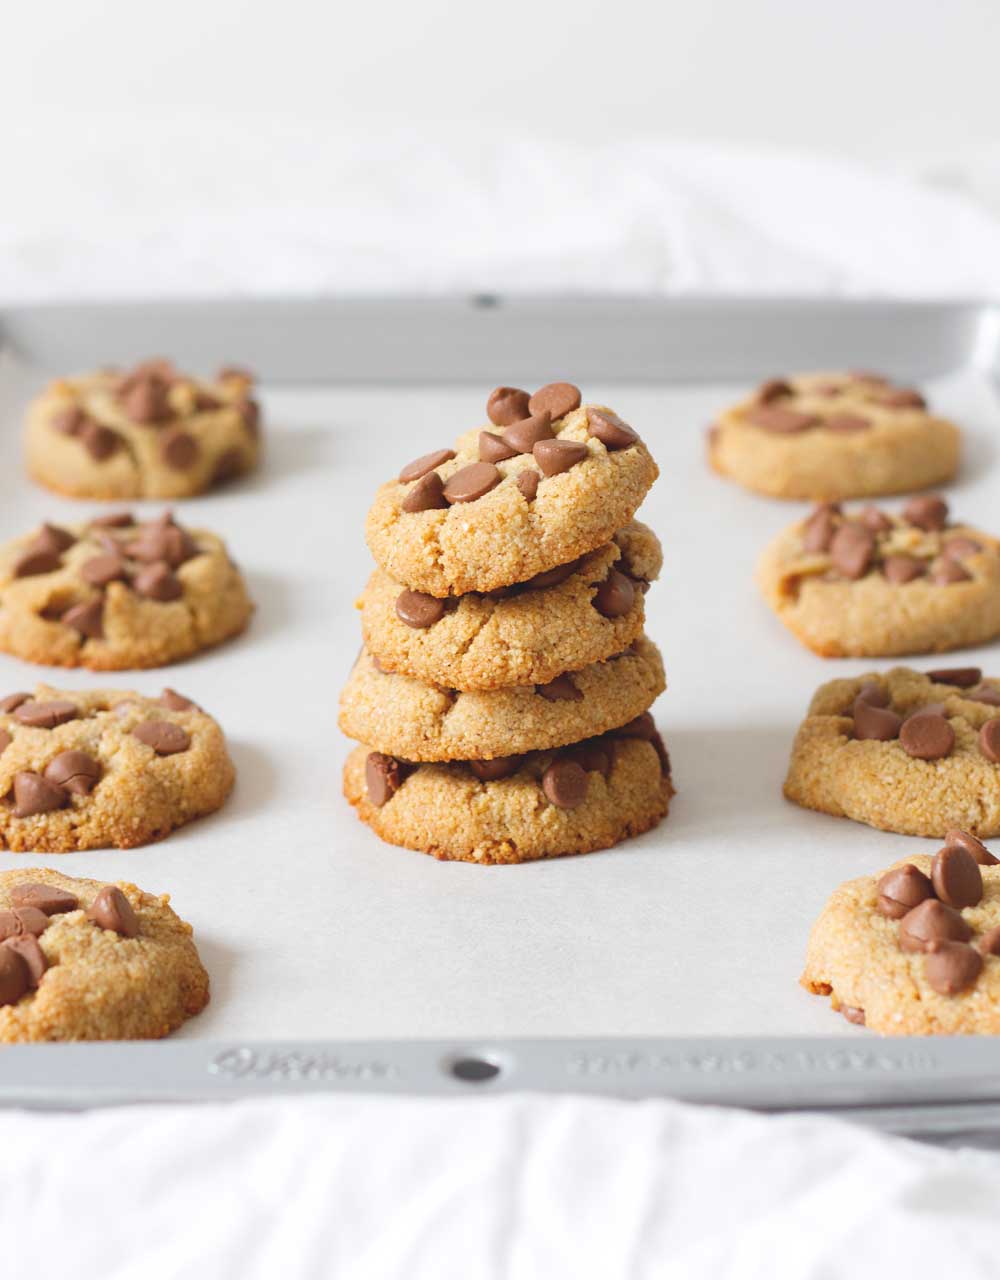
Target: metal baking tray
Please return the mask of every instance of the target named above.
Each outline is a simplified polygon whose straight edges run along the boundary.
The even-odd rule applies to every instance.
[[[703,459],[702,431],[718,408],[760,377],[795,369],[866,366],[918,383],[967,431],[966,464],[950,495],[963,518],[996,526],[999,311],[981,303],[486,298],[364,299],[0,308],[0,451],[4,538],[42,521],[86,517],[97,504],[58,499],[24,479],[19,429],[26,400],[50,375],[162,353],[197,371],[236,361],[259,371],[269,433],[262,471],[232,488],[179,505],[182,520],[220,531],[246,572],[259,611],[245,637],[178,667],[112,676],[34,668],[0,654],[0,692],[44,680],[71,688],[113,683],[154,693],[168,683],[202,702],[225,726],[240,777],[226,808],[146,849],[65,855],[0,854],[0,868],[42,865],[171,893],[178,912],[191,921],[212,981],[212,1004],[171,1040],[154,1044],[15,1047],[0,1051],[0,1102],[50,1107],[323,1090],[452,1092],[533,1089],[664,1096],[767,1108],[829,1108],[902,1130],[991,1123],[1000,1110],[1000,1044],[992,1040],[883,1040],[842,1020],[796,985],[810,925],[837,883],[936,845],[795,809],[780,796],[789,745],[814,688],[829,677],[891,664],[821,660],[800,647],[759,600],[751,576],[760,547],[804,508],[752,496],[708,472]],[[482,420],[485,393],[500,381],[531,386],[557,378],[579,382],[587,399],[609,402],[643,433],[662,472],[640,514],[664,541],[665,574],[647,597],[648,631],[663,650],[670,688],[654,709],[673,757],[679,795],[660,830],[605,853],[508,868],[446,863],[379,843],[340,798],[340,766],[349,746],[336,729],[337,695],[360,643],[354,600],[370,569],[362,521],[375,486],[409,460]],[[1000,673],[1000,656],[991,650],[956,657]]]

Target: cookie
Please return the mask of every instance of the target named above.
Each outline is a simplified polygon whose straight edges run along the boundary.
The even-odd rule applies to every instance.
[[[114,884],[65,876],[51,869],[0,872],[0,1043],[159,1039],[205,1008],[209,998],[209,980],[192,939],[192,928],[170,909],[168,895],[152,895],[125,881]]]
[[[445,600],[404,588],[381,570],[375,570],[358,602],[366,646],[384,671],[399,673],[464,691],[549,682],[561,673],[604,660],[624,650],[642,633],[644,618],[644,591],[658,574],[663,559],[657,538],[647,527],[635,521],[616,534],[614,541],[583,557],[526,583],[487,594],[471,593]]]
[[[523,862],[603,849],[653,828],[667,814],[673,791],[668,757],[648,715],[623,732],[641,732],[643,738],[614,733],[558,751],[534,752],[507,761],[407,764],[360,746],[351,753],[344,768],[344,793],[362,820],[386,841],[443,859],[495,864]]]
[[[412,761],[486,759],[561,746],[617,728],[645,711],[665,687],[662,659],[654,643],[641,635],[630,649],[610,659],[555,678],[547,684],[465,692],[424,683],[405,676],[380,672],[364,648],[341,695],[340,726],[344,733],[377,751]]]
[[[379,489],[366,521],[366,539],[377,563],[394,580],[411,589],[439,597],[497,590],[567,563],[606,544],[631,519],[658,473],[656,464],[634,430],[601,405],[580,407],[580,391],[569,384],[552,384],[531,395],[513,388],[497,388],[486,404],[491,430],[473,430],[459,437],[454,446],[417,458]]]
[[[252,375],[236,369],[222,370],[213,381],[200,381],[178,372],[168,360],[148,360],[127,373],[106,370],[53,382],[31,405],[27,418],[26,451],[28,469],[33,478],[50,489],[69,496],[99,499],[180,498],[197,494],[255,468],[259,457],[259,406],[252,396]]]
[[[829,996],[832,1008],[855,1022],[887,1035],[1000,1034],[1000,868],[995,857],[968,833],[957,829],[946,836],[944,847],[932,857],[918,854],[882,872],[844,883],[834,892],[811,931],[802,983],[810,992]]]
[[[826,500],[900,493],[942,484],[955,476],[960,456],[960,432],[954,424],[929,412],[923,396],[913,389],[895,386],[880,374],[860,373],[820,373],[768,380],[750,397],[722,413],[708,432],[708,460],[715,470],[756,492],[780,498]]]
[[[111,846],[129,848],[160,839],[179,826],[219,808],[231,790],[235,775],[221,729],[211,717],[174,690],[165,690],[158,700],[127,691],[62,691],[39,684],[33,694],[18,692],[0,700],[0,847],[16,851],[62,852]]]
[[[1000,679],[984,679],[979,668],[968,667],[919,672],[904,667],[856,678],[834,680],[820,687],[796,736],[784,789],[785,797],[805,807],[903,834],[938,837],[957,827],[985,836],[1000,835]]]
[[[765,551],[756,571],[760,590],[781,621],[810,649],[823,656],[895,656],[913,653],[940,652],[980,644],[1000,635],[1000,541],[969,526],[949,521],[947,504],[937,495],[912,498],[896,516],[872,506],[846,513],[838,504],[820,504],[809,517],[787,528]]]
[[[0,650],[34,662],[60,666],[83,666],[96,670],[153,667],[183,659],[241,633],[253,610],[240,572],[230,560],[222,540],[209,531],[183,528],[169,515],[138,524],[129,513],[122,513],[79,525],[44,525],[41,530],[0,547]]]

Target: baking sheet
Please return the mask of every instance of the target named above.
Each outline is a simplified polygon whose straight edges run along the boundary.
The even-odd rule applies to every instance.
[[[937,845],[798,810],[780,792],[792,737],[813,691],[823,680],[892,663],[820,660],[799,646],[760,601],[752,580],[754,561],[765,542],[806,507],[754,497],[711,474],[703,463],[702,428],[746,383],[727,376],[684,381],[706,352],[669,349],[637,379],[617,380],[605,346],[595,360],[538,369],[539,355],[500,341],[493,365],[484,346],[472,361],[477,381],[350,385],[331,348],[336,380],[325,386],[281,381],[285,366],[272,361],[279,380],[263,385],[268,454],[261,473],[223,492],[177,504],[179,519],[222,533],[247,576],[258,611],[244,638],[168,669],[109,676],[32,667],[0,654],[0,693],[46,680],[69,689],[113,684],[154,694],[167,683],[203,704],[224,725],[238,772],[237,790],[221,812],[144,849],[57,855],[0,854],[0,869],[53,864],[70,874],[134,881],[149,890],[169,892],[180,915],[191,921],[212,981],[212,1003],[178,1037],[223,1042],[432,1039],[493,1044],[516,1037],[821,1036],[861,1043],[875,1040],[797,986],[809,927],[837,883]],[[371,568],[362,525],[374,488],[406,462],[482,421],[485,395],[496,382],[531,383],[546,377],[578,381],[586,400],[609,403],[642,432],[662,474],[639,514],[664,542],[665,573],[647,596],[647,629],[664,653],[669,688],[654,710],[672,755],[678,796],[660,829],[609,852],[512,867],[451,864],[383,844],[356,820],[340,793],[340,765],[350,746],[336,728],[337,696],[361,641],[354,601]],[[950,496],[961,519],[994,527],[1000,408],[988,368],[995,322],[986,309],[901,309],[898,317],[871,312],[866,337],[857,308],[812,304],[808,351],[793,313],[762,304],[725,321],[734,340],[742,324],[756,364],[746,381],[787,370],[786,349],[822,368],[824,349],[856,364],[879,364],[922,381],[935,408],[963,423],[968,441],[966,465]],[[72,350],[70,326],[47,348],[41,321],[12,318],[18,349],[0,363],[0,451],[4,538],[46,520],[86,519],[98,505],[58,499],[24,480],[18,431],[25,400]],[[128,356],[178,351],[196,368],[245,358],[220,325],[203,318],[205,360],[191,358],[198,334],[155,313],[131,332]],[[955,662],[1000,671],[996,647],[955,654]],[[279,346],[289,311],[278,308],[254,330]],[[80,367],[101,337],[93,324],[79,327]],[[925,326],[908,350],[893,337],[916,314]],[[731,341],[718,364],[726,375],[743,360]],[[147,516],[160,504],[132,504]]]

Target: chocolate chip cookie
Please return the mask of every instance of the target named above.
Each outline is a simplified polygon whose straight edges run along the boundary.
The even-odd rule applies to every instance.
[[[852,1021],[889,1035],[1000,1034],[1000,866],[995,858],[971,833],[956,829],[946,833],[944,846],[932,856],[916,855],[882,872],[847,882],[835,891],[812,929],[802,984],[808,991],[830,997],[832,1008]]]
[[[516,863],[600,850],[653,828],[668,812],[672,791],[669,757],[648,713],[617,731],[555,751],[533,752],[503,759],[413,764],[359,746],[347,760],[344,771],[344,794],[363,820],[384,840],[437,857],[486,864]]]
[[[787,528],[764,552],[757,571],[759,587],[781,621],[808,647],[822,656],[885,656],[944,651],[983,643],[1000,635],[1000,540],[962,523],[951,521],[946,502],[936,494],[911,498],[897,515],[872,506],[847,512],[838,504],[822,503],[807,518]]]
[[[832,681],[819,688],[795,740],[783,793],[801,806],[903,834],[937,837],[956,827],[984,836],[1000,835],[1000,679],[985,679],[978,667],[940,668],[923,673],[900,667],[886,673]]]
[[[380,671],[365,648],[359,656],[341,696],[340,727],[349,736],[375,750],[410,761],[487,759],[562,746],[615,729],[645,711],[665,687],[662,659],[655,645],[643,635],[628,650],[610,659],[555,678],[547,683],[483,691],[463,692]]]
[[[255,468],[260,454],[260,413],[250,373],[237,369],[222,369],[212,381],[198,380],[178,371],[170,361],[154,358],[127,372],[106,370],[52,382],[30,407],[27,423],[26,448],[28,471],[43,485],[65,495],[98,499],[179,498],[194,495]]]
[[[230,559],[222,540],[209,531],[181,527],[168,512],[155,520],[137,522],[130,513],[123,512],[84,524],[43,526],[40,530],[0,547],[0,650],[31,661],[58,666],[83,666],[96,670],[154,667],[177,661],[239,634],[246,626],[253,610],[240,572]]]
[[[454,445],[417,457],[379,490],[366,522],[366,540],[377,562],[389,577],[407,588],[439,598],[506,587],[568,563],[609,542],[616,531],[629,522],[659,471],[637,433],[609,409],[595,405],[582,406],[580,390],[568,383],[554,383],[531,395],[517,388],[497,387],[486,404],[489,427],[462,434]]]
[[[109,884],[66,876],[49,869],[0,872],[0,1043],[153,1039],[167,1035],[204,1008],[209,998],[209,981],[194,944],[191,927],[170,910],[168,895],[152,895],[127,882]]]
[[[18,691],[0,699],[0,847],[15,851],[63,852],[111,846],[129,848],[160,839],[179,826],[218,809],[229,794],[236,776],[218,723],[187,698],[167,688],[158,699],[124,691],[61,691],[39,684],[33,694]]]
[[[616,534],[613,541],[595,551],[519,585],[484,594],[474,593],[443,599],[407,589],[377,568],[358,601],[365,644],[383,671],[399,673],[460,690],[486,690],[512,685],[545,684],[559,675],[608,658],[626,649],[643,631],[645,590],[660,571],[662,555],[658,540],[647,527],[634,521]]]
[[[769,379],[751,396],[723,412],[708,432],[708,457],[712,468],[754,491],[779,498],[828,500],[901,493],[941,484],[953,478],[959,463],[960,433],[956,425],[931,413],[920,391],[895,385],[881,374],[860,372],[820,373]]]

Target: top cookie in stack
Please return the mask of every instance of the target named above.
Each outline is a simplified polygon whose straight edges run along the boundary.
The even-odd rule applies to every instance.
[[[568,383],[554,383],[533,394],[501,386],[486,404],[491,425],[411,463],[379,490],[367,521],[368,542],[379,565],[359,601],[365,645],[342,696],[340,727],[362,743],[345,768],[345,794],[383,838],[444,857],[483,862],[512,862],[602,848],[655,824],[665,814],[671,792],[667,756],[647,709],[665,685],[659,651],[642,633],[645,590],[659,572],[662,554],[654,534],[631,517],[659,473],[637,433],[608,408],[582,405],[579,390]]]

